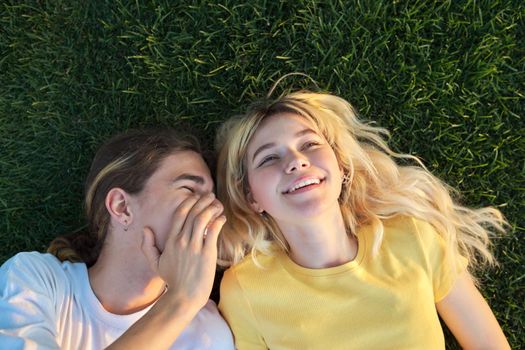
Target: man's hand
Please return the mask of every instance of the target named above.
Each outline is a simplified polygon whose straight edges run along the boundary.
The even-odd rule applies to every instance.
[[[189,303],[199,310],[207,301],[211,292],[215,274],[217,254],[217,241],[220,231],[227,219],[222,215],[223,205],[211,193],[201,197],[194,195],[184,200],[174,213],[172,228],[163,252],[159,251],[155,243],[155,236],[151,228],[144,228],[144,233],[142,249],[152,268],[167,284],[169,297],[178,299],[182,303]]]

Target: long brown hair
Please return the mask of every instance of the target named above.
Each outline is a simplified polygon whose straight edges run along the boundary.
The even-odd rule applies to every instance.
[[[197,141],[193,136],[187,135],[183,136],[170,129],[149,129],[147,130],[131,130],[115,136],[100,147],[93,160],[86,180],[84,203],[88,226],[86,230],[67,235],[57,237],[51,242],[47,251],[62,261],[83,262],[90,266],[96,262],[109,228],[110,216],[105,206],[105,199],[108,192],[113,188],[119,187],[131,195],[141,192],[146,182],[158,167],[163,159],[177,151],[194,151],[201,154],[200,148]]]

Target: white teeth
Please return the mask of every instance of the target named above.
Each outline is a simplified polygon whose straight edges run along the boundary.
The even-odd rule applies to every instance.
[[[319,184],[321,180],[317,179],[309,179],[300,182],[294,185],[288,192],[289,193],[293,192],[303,187],[313,184]]]

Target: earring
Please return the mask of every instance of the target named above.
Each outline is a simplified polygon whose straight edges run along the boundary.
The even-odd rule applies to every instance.
[[[350,174],[346,173],[342,176],[342,183],[343,185],[347,185],[351,182],[352,178]]]
[[[125,220],[124,223],[125,224],[124,231],[127,232],[128,231],[127,220]]]
[[[259,217],[263,220],[267,221],[268,220],[268,216],[266,212],[264,210],[260,212],[258,212]]]

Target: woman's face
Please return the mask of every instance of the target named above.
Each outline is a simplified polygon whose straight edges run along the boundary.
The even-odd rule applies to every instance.
[[[322,135],[318,134],[308,120],[296,114],[290,113],[280,113],[267,118],[262,122],[249,143],[245,160],[247,169],[249,188],[248,200],[251,204],[253,209],[259,212],[265,212],[272,216],[278,223],[288,221],[295,222],[306,217],[321,215],[328,209],[339,209],[338,199],[340,194],[342,181],[342,173],[333,150]]]
[[[142,191],[137,195],[132,197],[132,206],[134,214],[133,222],[141,231],[144,226],[150,227],[155,234],[157,247],[162,251],[171,230],[174,212],[182,202],[193,193],[201,195],[207,194],[213,190],[213,181],[208,167],[200,155],[192,151],[179,151],[165,158],[157,169],[147,181]]]

